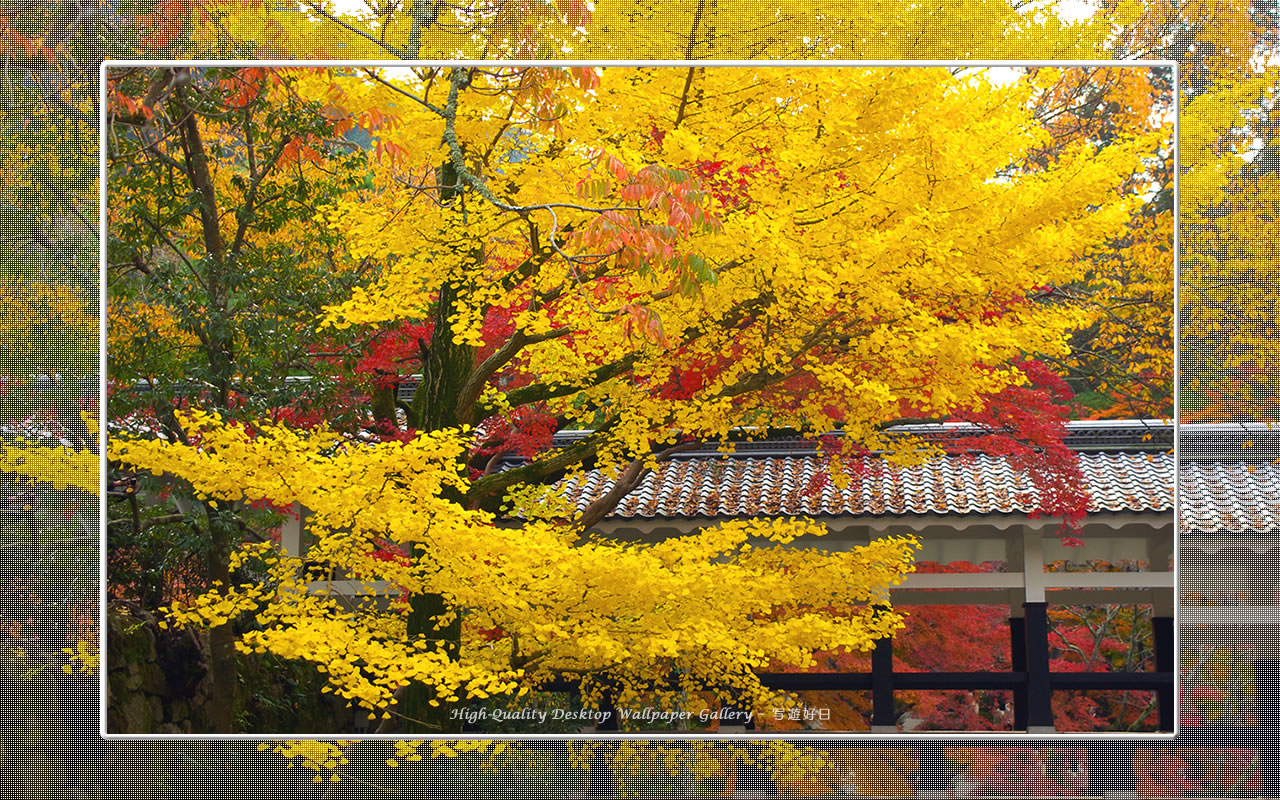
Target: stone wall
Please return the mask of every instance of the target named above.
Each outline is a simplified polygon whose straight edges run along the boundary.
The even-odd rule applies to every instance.
[[[111,733],[198,733],[207,731],[207,715],[203,712],[213,700],[209,691],[209,678],[203,641],[192,631],[161,631],[153,620],[125,614],[111,613],[108,617],[107,646],[108,687],[107,726]]]
[[[114,611],[108,614],[107,648],[108,690],[107,724],[109,732],[173,734],[209,732],[209,712],[215,704],[229,700],[212,696],[207,654],[207,634],[193,630],[161,630],[152,618]],[[307,664],[284,662],[272,656],[239,656],[239,687],[236,702],[237,732],[293,734],[354,732],[357,715],[331,694],[322,694],[323,676]]]

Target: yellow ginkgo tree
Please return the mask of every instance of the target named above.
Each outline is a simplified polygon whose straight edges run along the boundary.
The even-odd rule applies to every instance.
[[[241,627],[237,648],[312,662],[329,677],[331,690],[414,731],[448,731],[458,724],[448,706],[578,680],[588,704],[691,706],[785,702],[761,684],[758,673],[813,666],[815,651],[866,650],[901,626],[887,593],[910,570],[914,542],[906,533],[841,553],[787,546],[823,529],[807,519],[730,520],[669,541],[626,544],[592,534],[596,524],[660,462],[701,441],[763,436],[771,431],[842,432],[832,477],[843,481],[840,455],[881,448],[904,460],[928,457],[929,449],[886,430],[899,420],[969,418],[1023,424],[1010,407],[1042,375],[1036,357],[1066,358],[1070,333],[1092,322],[1091,312],[1046,289],[1079,280],[1088,258],[1124,231],[1145,201],[1131,180],[1170,131],[1130,118],[1105,147],[1090,138],[1058,144],[1035,110],[1061,76],[1050,69],[1010,82],[973,69],[746,67],[560,69],[459,66],[392,69],[201,70],[133,82],[138,92],[167,85],[168,106],[130,95],[123,80],[113,96],[125,149],[187,175],[210,175],[173,208],[171,241],[233,242],[256,234],[241,210],[217,209],[218,181],[249,198],[264,149],[223,136],[215,153],[177,147],[235,116],[241,81],[311,120],[279,155],[288,170],[330,169],[350,186],[310,205],[308,247],[359,284],[306,327],[319,350],[358,341],[370,404],[356,426],[286,423],[280,412],[231,403],[235,374],[172,415],[169,436],[117,432],[108,455],[117,466],[178,478],[213,519],[251,502],[308,509],[309,568],[270,542],[250,542],[231,555],[222,586],[169,610],[172,623]],[[556,481],[584,467],[607,471],[615,485],[579,512],[558,500]],[[315,567],[394,587],[393,601],[325,595],[311,584]],[[123,224],[146,202],[129,191],[166,191],[163,169],[155,182],[120,181],[108,204]],[[194,333],[216,329],[228,351],[255,346],[193,317]],[[226,115],[188,113],[213,97],[229,106]]]

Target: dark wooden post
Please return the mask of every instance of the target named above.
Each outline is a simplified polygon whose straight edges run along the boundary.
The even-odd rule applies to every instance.
[[[948,789],[949,781],[946,772],[946,764],[943,741],[921,741],[917,746],[919,768],[917,784],[917,792],[929,792],[931,797]]]
[[[1172,675],[1176,669],[1174,646],[1174,621],[1173,617],[1155,616],[1152,621],[1155,652],[1155,667],[1157,672]],[[1163,732],[1173,732],[1175,728],[1175,685],[1172,683],[1157,690],[1158,713],[1158,729]]]
[[[749,793],[755,797],[763,796],[770,797],[777,797],[779,792],[770,769],[760,763],[737,760],[736,764],[737,776],[737,792]]]
[[[1011,671],[1026,673],[1027,669],[1026,646],[1026,635],[1025,618],[1020,616],[1011,616],[1008,621],[1010,637]],[[1013,689],[1013,699],[1014,717],[1013,726],[1014,730],[1026,731],[1028,716],[1028,695],[1027,684],[1024,682]]]
[[[596,727],[597,731],[603,733],[612,732],[616,732],[620,730],[620,720],[621,716],[613,698],[613,694],[606,694],[602,699],[601,710],[608,712],[608,715],[599,722]]]
[[[1152,621],[1156,671],[1173,675],[1177,669],[1177,660],[1174,643],[1175,631],[1173,587],[1152,590]],[[1174,529],[1170,528],[1156,535],[1148,536],[1146,544],[1149,570],[1156,572],[1173,570]],[[1172,733],[1175,729],[1175,688],[1172,682],[1157,689],[1158,730]]]
[[[1262,778],[1261,795],[1268,797],[1280,797],[1280,659],[1259,659],[1254,661],[1255,702],[1257,710],[1259,729],[1256,739]]]
[[[1032,733],[1048,733],[1053,731],[1049,658],[1047,602],[1027,602],[1023,604],[1025,621],[1025,649],[1027,680],[1026,684],[1027,702],[1027,732]]]
[[[592,798],[613,798],[616,793],[615,780],[611,769],[612,751],[616,745],[612,742],[597,742],[593,752],[588,776],[589,786],[588,795]],[[602,733],[618,732],[620,718],[611,693],[606,693],[600,708],[609,712],[609,716],[603,719],[596,727],[596,731]]]
[[[615,796],[615,783],[611,767],[612,750],[616,746],[614,742],[596,742],[593,750],[588,779],[589,783],[588,796],[592,798],[611,798]]]
[[[755,731],[757,727],[754,714],[730,701],[721,700],[721,715],[718,728],[719,732],[732,733]]]
[[[1022,526],[1018,526],[1007,532],[1005,544],[1007,569],[1012,572],[1023,571],[1023,585],[1008,592],[1010,650],[1010,663],[1011,671],[1027,675],[1027,634],[1025,605],[1028,599],[1039,601],[1044,599],[1038,573],[1043,573],[1043,556],[1039,544],[1039,534]],[[1013,729],[1019,731],[1028,731],[1029,707],[1028,686],[1025,680],[1015,686],[1012,694],[1014,714]],[[1028,597],[1028,585],[1036,592],[1035,596]]]
[[[1131,740],[1114,739],[1107,741],[1091,741],[1086,744],[1089,794],[1098,797],[1134,793],[1136,784],[1133,770],[1134,746]]]
[[[897,729],[894,705],[893,646],[891,637],[877,640],[871,659],[872,681],[872,732],[895,732]]]

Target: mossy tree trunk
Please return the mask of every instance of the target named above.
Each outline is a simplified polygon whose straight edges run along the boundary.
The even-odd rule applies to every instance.
[[[408,423],[411,428],[426,431],[449,429],[471,421],[459,418],[458,404],[475,364],[476,348],[455,342],[451,328],[451,320],[455,315],[460,290],[454,283],[446,283],[441,288],[434,319],[434,333],[430,342],[419,340],[422,380],[416,391],[409,409]],[[442,640],[446,649],[456,657],[460,652],[461,617],[442,594],[428,593],[411,597],[407,631],[410,637],[422,635]],[[403,731],[410,733],[455,733],[461,731],[461,721],[452,719],[448,704],[441,702],[433,706],[434,692],[424,684],[416,683],[407,687],[399,704]],[[446,491],[446,498],[462,504],[464,499],[460,493]],[[418,558],[429,558],[430,554],[419,549]]]

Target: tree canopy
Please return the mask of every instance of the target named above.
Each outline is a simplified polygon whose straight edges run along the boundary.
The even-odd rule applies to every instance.
[[[980,419],[1040,478],[1045,512],[1078,519],[1081,501],[1055,435],[1066,412],[1049,413],[1060,383],[1039,359],[1070,359],[1072,335],[1099,315],[1063,289],[1087,284],[1089,265],[1116,249],[1148,201],[1137,179],[1151,171],[1170,131],[1138,115],[1117,122],[1107,139],[1058,136],[1039,111],[1064,76],[1050,69],[1001,81],[982,71],[932,68],[540,68],[444,67],[371,70],[220,68],[112,72],[109,192],[114,400],[131,418],[112,438],[113,463],[178,478],[193,491],[213,533],[214,590],[173,608],[173,621],[207,623],[226,637],[239,618],[238,648],[313,661],[342,696],[429,730],[444,723],[432,706],[532,690],[566,674],[581,678],[587,699],[691,704],[706,690],[759,706],[772,698],[753,676],[770,666],[812,667],[817,651],[864,650],[900,626],[886,591],[910,569],[912,539],[895,536],[846,553],[786,548],[797,535],[823,533],[811,522],[775,519],[726,522],[677,540],[636,545],[605,540],[591,530],[656,464],[695,442],[760,437],[779,430],[840,434],[829,448],[833,480],[847,480],[841,458],[880,449],[903,461],[929,457],[929,447],[887,429],[904,419]],[[387,581],[403,595],[389,605],[306,592],[310,574],[268,540],[237,546],[252,506],[309,508],[310,561],[363,582]],[[556,502],[555,481],[588,466],[614,475],[614,486],[580,515]],[[278,391],[297,368],[334,391],[299,399]],[[200,384],[178,395],[157,378],[181,364]]]
[[[1267,358],[1275,299],[1262,264],[1271,240],[1274,159],[1267,120],[1274,93],[1275,70],[1264,71],[1275,44],[1275,9],[1265,3],[1210,2],[1103,3],[1087,26],[1062,26],[1063,4],[949,3],[939,8],[887,3],[858,5],[865,17],[838,16],[830,5],[764,19],[720,3],[664,5],[660,14],[631,4],[597,4],[589,20],[538,4],[493,4],[507,27],[481,36],[450,13],[422,14],[431,4],[380,4],[361,20],[278,4],[165,2],[106,6],[56,2],[9,7],[0,20],[0,48],[10,80],[4,81],[6,181],[3,201],[5,270],[26,282],[31,264],[54,264],[50,290],[16,284],[11,297],[34,296],[37,309],[93,309],[96,293],[88,266],[96,258],[92,226],[77,218],[92,218],[94,68],[101,57],[266,56],[276,57],[450,55],[509,54],[578,54],[606,49],[623,57],[744,56],[768,52],[808,57],[1027,58],[1163,57],[1180,61],[1182,115],[1183,376],[1183,420],[1274,419],[1275,388]],[[53,412],[25,371],[33,364],[66,374],[93,373],[92,362],[67,353],[93,353],[93,335],[78,337],[77,350],[43,346],[43,337],[71,332],[29,314],[21,299],[4,307],[10,315],[4,338],[13,367],[5,377],[6,419]],[[92,452],[61,453],[7,436],[3,456],[6,475],[42,481],[53,509],[39,519],[41,537],[60,538],[64,486],[83,485],[81,503],[99,484]],[[1242,783],[1222,770],[1222,753],[1191,756],[1192,748],[1139,748],[1137,789],[1144,797],[1199,790],[1237,791]],[[168,558],[178,541],[197,552],[207,531],[158,523],[149,531]],[[1075,368],[1097,380],[1140,330],[1132,327],[1102,359]],[[5,622],[46,633],[57,625],[45,614],[32,623],[24,596]],[[1113,310],[1167,307],[1167,301],[1130,292],[1107,306]],[[1105,120],[1111,106],[1106,93],[1072,105]],[[810,46],[813,31],[825,28],[837,33],[836,49]],[[172,509],[142,507],[142,526],[173,517]],[[49,565],[5,559],[26,580]],[[96,570],[86,556],[79,584],[91,591]],[[309,767],[338,775],[326,747],[324,756]],[[1166,204],[1172,197],[1172,163],[1169,159],[1163,191]],[[69,429],[76,420],[75,402],[66,402],[63,415]],[[181,751],[195,763],[207,756],[195,746]],[[1254,781],[1259,771],[1246,755],[1240,763]],[[661,771],[638,768],[630,777],[651,779]],[[112,527],[113,554],[121,550],[120,526]],[[82,274],[63,269],[73,258],[86,265]],[[1098,384],[1071,380],[1079,395]],[[1118,258],[1110,260],[1119,275],[1132,274]],[[154,568],[172,588],[176,573]],[[67,574],[56,571],[51,582],[62,588]],[[620,765],[637,751],[618,749]],[[1103,396],[1098,406],[1129,401]],[[7,535],[25,537],[25,529],[10,528]],[[150,767],[144,755],[130,766]],[[342,26],[360,23],[361,33]]]

